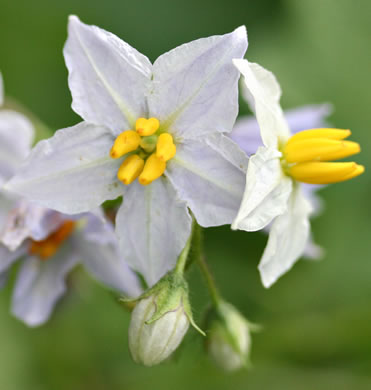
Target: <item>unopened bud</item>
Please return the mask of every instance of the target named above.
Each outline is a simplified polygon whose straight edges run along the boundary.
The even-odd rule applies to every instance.
[[[207,332],[206,345],[207,351],[209,355],[217,365],[226,371],[234,371],[247,366],[251,346],[250,325],[248,321],[242,316],[235,307],[228,303],[222,302],[218,307],[210,310],[207,321],[208,328]]]
[[[171,272],[166,275],[153,287],[141,296],[133,311],[129,329],[129,346],[131,354],[135,362],[148,366],[152,366],[158,364],[169,357],[172,353],[178,347],[186,333],[190,323],[199,330],[193,320],[188,297],[188,287],[183,277],[175,272]]]
[[[135,362],[143,364],[147,366],[152,366],[161,362],[171,355],[174,350],[179,346],[189,327],[189,321],[181,304],[173,311],[169,311],[159,319],[152,323],[147,323],[154,314],[156,310],[156,305],[154,297],[150,297],[140,301],[136,306],[133,312],[129,330],[129,345],[132,356]]]

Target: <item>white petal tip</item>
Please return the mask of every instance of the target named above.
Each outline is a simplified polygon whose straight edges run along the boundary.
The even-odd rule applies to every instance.
[[[238,35],[242,38],[247,38],[247,30],[245,25],[241,25],[243,26],[240,26],[234,30],[234,33]]]
[[[74,15],[69,15],[68,20],[69,23],[81,23],[80,18],[79,20],[78,16]]]
[[[264,273],[260,270],[261,279],[263,286],[267,289],[269,288],[275,283],[276,279],[269,278],[263,274]]]

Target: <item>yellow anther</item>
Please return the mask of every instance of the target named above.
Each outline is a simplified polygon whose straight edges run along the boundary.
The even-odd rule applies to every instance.
[[[164,172],[166,168],[166,162],[163,161],[158,158],[154,152],[147,160],[144,166],[144,168],[138,179],[139,183],[143,185],[147,185],[161,176]]]
[[[75,228],[76,222],[71,220],[66,220],[58,229],[43,240],[39,241],[33,241],[32,239],[29,249],[29,253],[32,255],[36,255],[42,260],[46,260],[55,254],[64,241],[70,236]]]
[[[346,162],[342,163],[336,162],[302,162],[304,163],[299,163],[289,168],[289,174],[295,179],[299,181],[311,184],[327,184],[339,182],[350,179],[351,178],[357,176],[363,172],[364,168],[353,162]]]
[[[311,138],[324,138],[337,140],[341,140],[346,138],[352,134],[350,130],[327,128],[320,128],[316,129],[310,129],[298,132],[289,139],[288,143],[300,140]]]
[[[143,118],[139,118],[136,122],[136,132],[142,136],[149,136],[153,134],[159,129],[160,123],[158,119],[156,118],[148,118],[150,119]]]
[[[159,136],[157,143],[156,150],[156,156],[161,160],[166,162],[167,161],[174,157],[176,153],[176,147],[173,141],[173,137],[168,133],[164,133]]]
[[[118,158],[122,157],[126,153],[136,150],[139,146],[141,139],[139,135],[136,131],[131,130],[127,130],[118,135],[110,151],[111,158]]]
[[[291,140],[284,146],[283,153],[285,160],[289,163],[296,163],[314,161],[328,161],[335,160],[347,157],[360,152],[360,146],[357,142],[339,140],[324,138],[305,138],[292,141]]]
[[[351,179],[356,177],[360,175],[365,171],[365,167],[362,165],[360,165],[356,164],[356,169],[348,175],[344,177],[343,177],[342,181],[350,180]]]
[[[134,154],[125,159],[121,165],[118,171],[117,175],[118,179],[126,185],[130,184],[140,175],[143,170],[144,164],[144,160],[139,156]]]

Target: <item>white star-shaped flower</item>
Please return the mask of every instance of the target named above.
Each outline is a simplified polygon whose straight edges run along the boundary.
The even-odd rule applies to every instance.
[[[64,51],[69,74],[69,84],[73,98],[72,108],[85,120],[76,126],[58,131],[51,139],[39,143],[17,176],[6,187],[44,205],[67,214],[81,213],[95,208],[105,201],[123,195],[123,202],[116,219],[116,230],[122,251],[129,264],[144,276],[150,286],[173,267],[191,232],[190,209],[199,224],[205,227],[232,223],[237,212],[243,195],[247,157],[234,142],[224,135],[232,130],[238,111],[238,85],[239,73],[232,63],[232,58],[242,58],[247,48],[246,30],[243,26],[229,34],[201,39],[182,45],[159,57],[153,64],[144,56],[112,34],[94,26],[87,26],[72,15],[69,22],[69,35]]]
[[[322,185],[347,180],[364,172],[364,167],[352,162],[327,162],[352,155],[361,151],[358,143],[343,140],[350,135],[350,130],[328,129],[313,129],[302,131],[292,135],[279,103],[281,92],[280,87],[273,74],[256,64],[243,60],[233,60],[236,66],[242,74],[248,91],[247,99],[255,112],[260,129],[263,144],[250,159],[246,179],[246,186],[241,207],[231,228],[253,231],[262,229],[270,224],[270,230],[268,242],[259,265],[262,281],[265,287],[269,287],[283,274],[288,271],[304,252],[307,245],[310,233],[309,217],[313,211],[313,207],[302,183]]]

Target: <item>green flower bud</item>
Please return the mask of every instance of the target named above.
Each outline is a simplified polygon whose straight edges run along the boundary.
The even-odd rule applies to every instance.
[[[217,365],[226,371],[234,371],[247,366],[251,346],[250,327],[249,323],[239,312],[235,307],[230,304],[222,301],[217,308],[212,308],[209,312],[207,318],[207,330],[206,346],[208,354]]]
[[[133,311],[129,329],[129,346],[131,354],[135,362],[148,366],[152,366],[158,364],[170,356],[174,350],[178,347],[186,333],[190,323],[202,333],[203,333],[194,323],[189,302],[188,293],[188,286],[183,276],[175,272],[170,272],[153,287],[140,297]]]

